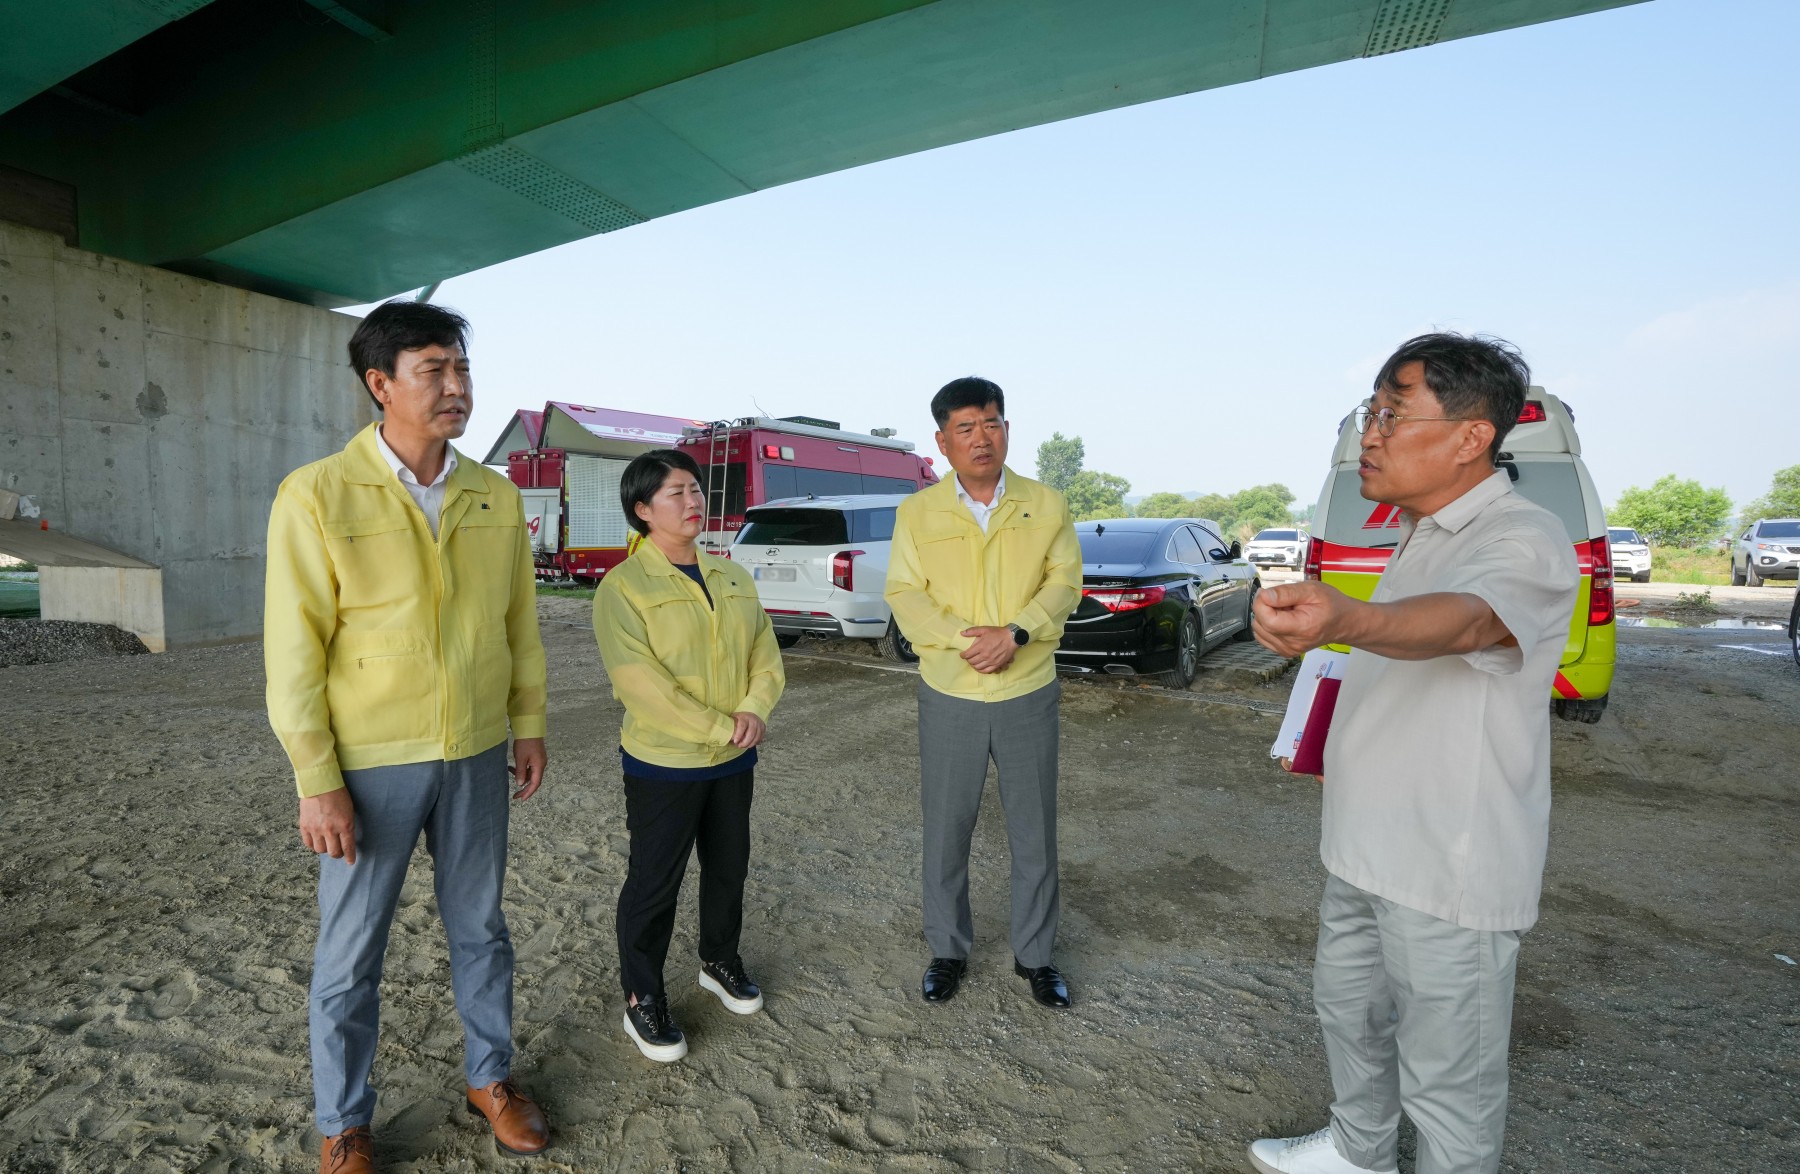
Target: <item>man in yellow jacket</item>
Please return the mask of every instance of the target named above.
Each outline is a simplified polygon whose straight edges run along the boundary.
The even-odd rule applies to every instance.
[[[1068,987],[1052,960],[1059,909],[1056,821],[1059,686],[1052,657],[1080,594],[1082,557],[1062,495],[1005,467],[1008,433],[1002,389],[988,380],[972,377],[949,382],[932,400],[937,444],[955,475],[916,494],[899,506],[885,593],[897,622],[920,656],[919,721],[923,823],[923,921],[931,956],[921,988],[926,1002],[945,1002],[956,994],[974,939],[968,892],[969,849],[990,758],[996,764],[1012,859],[1011,932],[1015,968],[1040,1004],[1059,1009],[1070,1006]]]
[[[502,1149],[536,1154],[549,1144],[543,1113],[510,1081],[513,952],[501,904],[507,852],[509,731],[521,800],[538,790],[545,768],[546,672],[536,613],[533,565],[520,494],[509,482],[456,452],[449,442],[464,433],[472,403],[464,318],[428,303],[390,302],[368,314],[349,343],[350,361],[384,415],[339,453],[292,472],[279,488],[269,524],[265,611],[267,703],[272,726],[292,762],[300,794],[300,838],[320,859],[318,898],[321,916],[310,997],[311,1049],[322,1174],[359,1174],[373,1169],[371,1068],[376,1045],[379,985],[388,932],[414,846],[422,831],[433,860],[438,909],[447,931],[456,1005],[466,1033],[466,1103],[487,1118]]]

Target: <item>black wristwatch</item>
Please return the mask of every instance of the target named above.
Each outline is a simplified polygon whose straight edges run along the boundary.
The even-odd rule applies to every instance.
[[[1029,642],[1030,637],[1028,632],[1016,624],[1010,624],[1006,626],[1012,634],[1013,639],[1016,645],[1023,646]]]

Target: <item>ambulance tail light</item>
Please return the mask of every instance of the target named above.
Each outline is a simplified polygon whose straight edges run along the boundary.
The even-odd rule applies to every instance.
[[[835,553],[831,559],[831,581],[835,587],[848,591],[854,590],[854,559],[867,552],[860,550],[848,550]]]
[[[1592,540],[1588,545],[1592,565],[1588,623],[1590,627],[1599,627],[1613,622],[1615,615],[1615,602],[1614,583],[1609,541],[1604,537]]]
[[[1307,552],[1304,567],[1304,579],[1318,581],[1322,580],[1322,564],[1324,544],[1323,540],[1317,537],[1311,537],[1308,542]]]
[[[1522,424],[1544,422],[1548,420],[1547,411],[1541,401],[1530,400],[1526,401],[1516,423]]]

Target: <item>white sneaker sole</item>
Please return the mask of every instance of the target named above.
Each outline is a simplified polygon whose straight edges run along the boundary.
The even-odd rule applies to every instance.
[[[685,1037],[678,1043],[673,1045],[652,1045],[638,1035],[627,1010],[622,1019],[622,1024],[626,1033],[638,1049],[649,1060],[664,1063],[675,1062],[686,1056],[688,1047]]]
[[[1247,1157],[1250,1167],[1259,1174],[1287,1174],[1281,1168],[1267,1163],[1262,1160],[1253,1152],[1247,1152]],[[1385,1170],[1368,1170],[1365,1174],[1398,1174],[1398,1167]],[[1351,1168],[1361,1170],[1362,1168],[1352,1167]]]
[[[752,1014],[763,1008],[764,1001],[760,992],[753,1000],[743,1000],[734,997],[720,984],[704,971],[699,972],[699,986],[715,995],[727,1009],[737,1014],[744,1015]]]

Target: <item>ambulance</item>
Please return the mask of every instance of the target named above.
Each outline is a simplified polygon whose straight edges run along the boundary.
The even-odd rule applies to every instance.
[[[1602,503],[1583,460],[1572,411],[1555,396],[1536,386],[1531,387],[1517,424],[1507,436],[1496,464],[1511,478],[1514,490],[1559,517],[1569,534],[1581,574],[1579,594],[1550,698],[1555,714],[1566,719],[1587,723],[1599,722],[1609,700],[1616,655],[1613,572],[1607,524]],[[1355,598],[1368,600],[1397,543],[1401,521],[1397,507],[1363,499],[1358,471],[1362,445],[1351,415],[1342,422],[1332,466],[1318,498],[1304,576],[1332,585]]]

